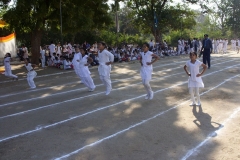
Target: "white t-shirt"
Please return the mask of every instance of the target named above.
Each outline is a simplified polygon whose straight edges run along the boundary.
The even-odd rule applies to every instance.
[[[74,64],[74,69],[77,69],[81,66],[79,66],[81,58],[82,60],[82,55],[79,51],[79,53],[75,53],[74,56],[73,60],[72,61],[73,66]]]
[[[27,47],[26,47],[22,48],[22,49],[24,53],[23,59],[24,58],[28,58],[28,51]]]
[[[48,47],[50,51],[51,56],[55,51],[55,47],[56,48],[54,44],[50,44],[52,45],[48,45],[50,46]]]
[[[41,57],[41,59],[45,59],[45,50],[44,49],[40,51]]]
[[[152,47],[153,47],[154,43],[151,41],[150,43],[149,41],[149,46]]]
[[[140,53],[142,58],[142,64],[143,64],[140,71],[141,78],[147,80],[151,80],[152,76],[152,69],[153,71],[152,65],[147,65],[147,62],[151,62],[152,60],[152,58],[153,52],[149,51],[145,53],[143,52]]]
[[[114,55],[110,52],[105,49],[101,52],[99,50],[98,54],[99,62],[100,65],[104,65],[108,62],[113,62],[114,60]]]
[[[100,76],[110,76],[111,66],[112,65],[106,65],[107,62],[114,62],[114,55],[110,52],[105,49],[102,52],[98,51],[98,56],[99,64],[98,71]],[[95,59],[97,60],[97,55]]]
[[[32,63],[28,63],[28,65],[25,64],[26,69],[29,71],[33,70],[33,68],[31,64]]]
[[[200,67],[203,63],[198,60],[196,60],[194,64],[190,62],[192,61],[190,60],[186,62],[186,66],[187,66],[191,75],[192,76],[189,76],[188,86],[191,87],[204,87],[204,85],[201,77],[197,77],[197,74],[199,74],[199,69]]]
[[[56,51],[57,49],[56,53],[60,55],[62,54],[62,47],[60,46],[56,46]]]
[[[10,57],[6,57],[5,59],[4,57],[4,65],[6,69],[11,69],[10,62],[11,57],[10,59]]]

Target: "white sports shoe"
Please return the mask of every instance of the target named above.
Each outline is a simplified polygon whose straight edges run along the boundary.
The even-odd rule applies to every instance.
[[[111,91],[110,89],[110,91],[106,91],[106,95],[109,95]]]
[[[195,105],[197,106],[201,106],[201,103],[200,102]]]
[[[195,103],[191,103],[191,104],[188,105],[190,106],[195,106],[196,104]]]
[[[152,100],[154,96],[154,92],[152,90],[149,96],[149,99]]]
[[[149,95],[148,93],[145,97],[146,100],[149,99]]]
[[[90,91],[88,92],[92,92],[96,89],[94,88],[88,90]]]

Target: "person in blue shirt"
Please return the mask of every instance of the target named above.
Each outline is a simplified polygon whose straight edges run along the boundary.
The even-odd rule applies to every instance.
[[[201,54],[203,50],[203,62],[206,66],[206,61],[208,65],[208,69],[210,69],[211,65],[210,59],[210,55],[212,52],[212,41],[209,39],[207,33],[206,35],[205,33],[204,38],[202,42],[202,46],[201,50]]]

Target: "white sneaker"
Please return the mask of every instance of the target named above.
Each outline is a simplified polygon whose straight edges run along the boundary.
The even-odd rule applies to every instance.
[[[201,103],[200,102],[195,105],[197,106],[201,106]]]
[[[88,90],[90,91],[88,92],[92,92],[96,89],[94,88]]]
[[[195,103],[191,103],[191,104],[188,105],[190,106],[195,106],[196,104]]]
[[[106,95],[109,95],[111,91],[106,91]]]
[[[154,92],[152,90],[149,97],[150,100],[152,100],[154,96]]]
[[[148,93],[145,97],[146,100],[149,99],[149,95]]]

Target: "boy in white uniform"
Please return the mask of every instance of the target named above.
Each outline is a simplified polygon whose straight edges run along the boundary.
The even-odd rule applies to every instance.
[[[142,79],[142,83],[145,88],[147,92],[145,99],[153,99],[154,93],[151,88],[151,87],[149,83],[152,77],[152,73],[153,67],[152,69],[152,64],[158,60],[159,60],[159,56],[158,56],[150,51],[149,52],[149,47],[150,47],[148,43],[144,43],[142,49],[143,47],[143,52],[141,52],[141,61],[140,59],[141,67],[140,74]],[[152,60],[153,56],[155,58],[153,62]]]
[[[56,54],[59,54],[61,57],[62,53],[62,48],[60,43],[60,41],[56,47]]]
[[[223,40],[221,38],[219,41],[219,46],[218,50],[219,52],[223,52]]]
[[[224,41],[223,39],[223,53],[227,54],[225,53],[227,53],[227,49],[228,41],[226,38]]]
[[[45,47],[43,46],[41,47],[40,48],[40,55],[42,68],[45,68]]]
[[[17,76],[13,74],[12,74],[10,62],[11,60],[11,54],[10,53],[6,53],[5,57],[4,58],[4,62],[5,72],[5,76],[12,78],[14,79],[12,80],[16,79],[14,80],[18,80],[18,76]]]
[[[28,58],[28,51],[27,47],[24,46],[26,45],[22,45],[22,50],[24,53],[23,58],[26,59]]]
[[[182,43],[179,37],[178,42],[178,55],[182,54],[181,53],[182,47]]]
[[[106,87],[106,95],[109,95],[112,89],[111,81],[110,76],[111,69],[111,65],[114,61],[114,55],[108,51],[107,52],[107,47],[105,42],[99,42],[98,45],[98,49],[99,65],[98,70],[100,77],[101,80]]]
[[[51,43],[48,48],[50,52],[50,56],[53,56],[53,53],[56,53],[56,48],[54,43],[53,42],[52,40]]]
[[[81,47],[80,51],[82,55],[82,59],[80,61],[79,75],[80,75],[82,82],[83,83],[87,86],[90,92],[94,91],[94,90],[96,87],[90,74],[91,74],[89,70],[88,65],[89,65],[93,62],[92,58],[88,57],[88,55],[86,55],[87,51],[82,48]]]
[[[25,59],[25,66],[28,72],[27,75],[27,80],[30,87],[30,89],[32,89],[36,88],[36,86],[33,79],[37,76],[37,74],[34,70],[35,65],[30,63],[29,59],[27,59],[29,58]]]
[[[81,78],[79,71],[80,69],[80,61],[82,58],[82,54],[81,56],[80,49],[78,48],[76,48],[76,54],[75,52],[74,57],[72,61],[72,62],[74,69],[75,72],[78,77]]]
[[[240,39],[238,39],[237,42],[237,55],[239,53],[240,47]]]
[[[235,40],[234,38],[233,43],[233,50],[236,51],[236,47],[237,39]]]
[[[218,49],[219,41],[217,38],[213,43],[214,43],[214,53],[218,54],[216,53],[218,53]]]

